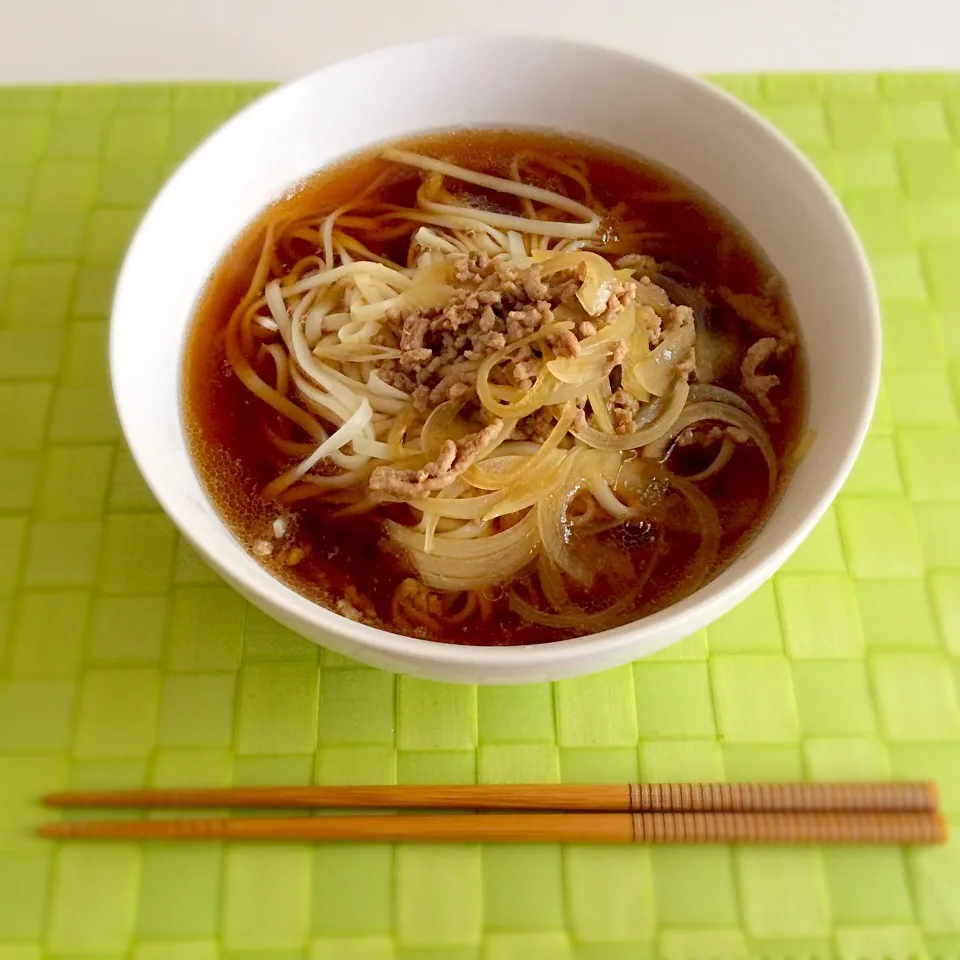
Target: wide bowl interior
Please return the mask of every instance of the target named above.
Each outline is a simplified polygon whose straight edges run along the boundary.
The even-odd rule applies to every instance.
[[[707,624],[760,585],[804,538],[834,496],[862,441],[878,384],[879,328],[874,294],[860,247],[833,196],[805,160],[758,117],[706,84],[623,54],[552,40],[446,39],[383,50],[332,66],[267,96],[230,121],[190,157],[162,191],[142,223],[124,263],[113,309],[110,351],[115,396],[127,440],[148,484],[181,530],[226,579],[268,613],[312,639],[358,659],[395,670],[466,682],[529,682],[589,672],[645,655]],[[669,166],[702,188],[739,220],[785,277],[799,316],[809,367],[809,424],[817,437],[769,521],[744,554],[712,583],[666,611],[602,635],[535,647],[468,648],[399,637],[348,621],[307,601],[270,577],[233,539],[212,509],[193,471],[180,423],[180,368],[185,331],[202,286],[233,239],[265,206],[311,172],[372,144],[414,133],[458,126],[546,127],[608,142]]]

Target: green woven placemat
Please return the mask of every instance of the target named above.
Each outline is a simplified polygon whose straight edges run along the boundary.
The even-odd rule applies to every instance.
[[[886,340],[884,389],[869,441],[836,507],[774,581],[716,625],[655,657],[602,675],[550,685],[480,690],[393,677],[321,651],[272,623],[218,581],[181,540],[149,496],[120,438],[107,383],[105,344],[111,288],[130,231],[166,174],[206,132],[264,89],[247,86],[167,86],[0,90],[0,913],[0,960],[63,958],[338,960],[732,960],[739,957],[895,960],[960,957],[960,162],[960,75],[896,75],[726,77],[717,81],[756,106],[799,143],[839,191],[869,250],[882,299]],[[380,782],[608,781],[881,777],[936,777],[956,827],[948,847],[916,850],[392,846],[52,845],[32,838],[38,793],[60,787]]]

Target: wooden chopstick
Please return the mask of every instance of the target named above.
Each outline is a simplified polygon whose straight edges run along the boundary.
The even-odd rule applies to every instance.
[[[934,784],[927,782],[858,782],[854,783],[711,783],[600,785],[509,785],[285,787],[202,789],[156,789],[52,793],[43,798],[46,805],[59,807],[318,808],[470,809],[632,812],[699,812],[936,811],[939,798]]]
[[[900,812],[780,813],[577,813],[357,816],[231,819],[214,818],[190,820],[70,822],[48,824],[38,828],[39,835],[47,838],[105,840],[373,841],[538,843],[657,844],[696,843],[801,844],[941,844],[946,838],[946,824],[937,812]]]

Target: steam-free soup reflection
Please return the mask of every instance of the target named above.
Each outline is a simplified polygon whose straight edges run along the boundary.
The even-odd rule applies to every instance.
[[[306,596],[344,615],[396,632],[469,645],[540,643],[604,630],[651,613],[687,596],[722,570],[763,523],[798,453],[805,404],[802,356],[793,317],[778,277],[737,225],[689,185],[649,164],[595,145],[556,136],[502,131],[461,131],[398,143],[321,172],[250,225],[213,276],[194,320],[185,357],[184,416],[197,471],[230,530],[271,573]]]

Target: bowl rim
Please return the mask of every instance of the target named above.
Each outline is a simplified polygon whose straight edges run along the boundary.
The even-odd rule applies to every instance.
[[[625,662],[624,650],[643,656],[671,643],[689,627],[694,630],[728,609],[731,592],[739,603],[764,583],[786,561],[827,511],[849,474],[864,441],[879,390],[882,333],[878,297],[864,249],[836,194],[810,160],[768,120],[719,86],[640,53],[630,53],[597,43],[523,34],[502,34],[481,36],[442,35],[380,47],[331,62],[261,95],[219,126],[180,163],[147,208],[126,251],[113,296],[110,315],[109,354],[112,391],[123,433],[137,467],[160,506],[190,544],[230,583],[271,610],[281,609],[294,621],[302,622],[386,658],[433,666],[495,673],[511,667],[532,674],[538,669],[559,671],[577,661]],[[856,427],[846,441],[846,449],[816,502],[794,522],[792,531],[754,560],[732,581],[716,589],[716,578],[665,609],[610,630],[541,644],[486,646],[440,642],[395,633],[351,620],[302,596],[259,565],[249,575],[193,535],[180,507],[181,495],[145,466],[143,454],[150,442],[129,425],[117,372],[119,351],[118,316],[141,265],[137,254],[144,235],[151,230],[153,216],[182,178],[189,176],[191,159],[248,117],[298,89],[312,84],[325,72],[403,52],[428,56],[431,49],[454,44],[492,45],[528,44],[574,55],[605,55],[634,67],[639,64],[724,105],[777,144],[816,188],[833,220],[832,226],[853,256],[873,333],[858,361],[867,366],[865,391],[851,400],[858,405]],[[245,552],[221,517],[201,484],[206,503],[239,551]],[[649,635],[645,651],[637,651],[640,632]],[[180,440],[188,446],[179,414]]]

